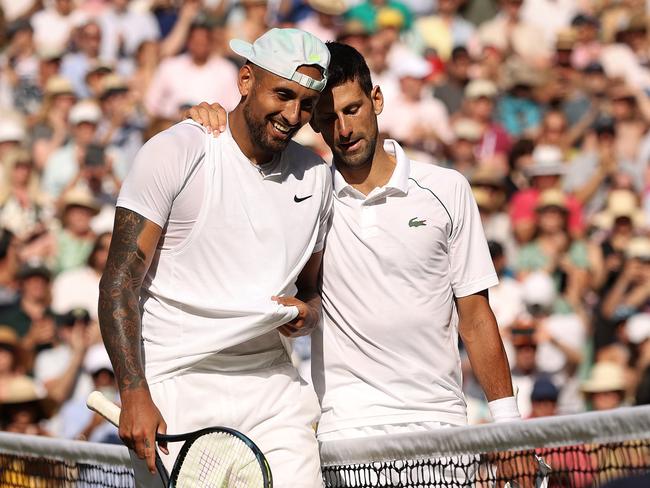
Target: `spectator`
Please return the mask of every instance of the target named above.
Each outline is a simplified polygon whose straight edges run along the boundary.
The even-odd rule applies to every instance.
[[[130,4],[130,0],[110,0],[110,5],[101,15],[99,21],[101,28],[102,36],[100,50],[100,57],[105,60],[114,63],[120,59],[128,59],[132,58],[141,44],[147,41],[156,41],[160,36],[160,30],[155,18],[151,12],[135,10]]]
[[[162,61],[152,80],[145,98],[145,106],[150,115],[178,120],[183,106],[197,103],[203,100],[220,102],[226,109],[231,110],[239,100],[239,93],[237,89],[237,71],[231,63],[220,56],[212,56],[212,35],[209,26],[196,24],[191,27],[187,42],[187,53]],[[214,83],[215,78],[220,83]]]
[[[100,208],[93,194],[88,190],[81,187],[69,189],[63,196],[61,202],[61,219],[62,227],[57,233],[57,254],[54,269],[58,273],[83,266],[91,253],[96,236],[92,230],[91,219],[99,213]]]
[[[526,64],[533,66],[547,66],[551,57],[549,46],[544,37],[544,33],[535,26],[527,23],[521,18],[521,8],[524,0],[499,0],[500,10],[495,18],[482,24],[479,30],[480,41],[485,45],[493,45],[503,52],[512,52],[523,59]]]
[[[324,41],[335,40],[337,35],[337,24],[338,16],[342,15],[347,9],[345,0],[308,0],[306,3],[313,9],[313,13],[301,21],[297,23],[296,27],[312,34]]]
[[[99,296],[99,281],[105,266],[111,238],[111,233],[105,233],[97,236],[86,266],[76,268],[60,273],[54,280],[52,291],[52,308],[58,314],[62,314],[74,308],[83,308],[89,311],[92,320],[97,320],[97,307]],[[70,290],[75,290],[74,294],[70,294]]]
[[[551,189],[560,189],[562,177],[566,171],[566,166],[560,149],[553,146],[537,146],[532,154],[533,164],[526,169],[526,175],[529,180],[530,188],[522,189],[513,195],[510,205],[510,215],[516,240],[520,243],[526,243],[533,239],[536,226],[536,208],[541,192]],[[572,237],[579,237],[583,231],[582,210],[578,200],[571,195],[565,196],[565,202],[568,213],[568,228]]]
[[[23,434],[47,436],[51,436],[50,432],[44,428],[43,421],[49,418],[53,413],[55,406],[47,396],[47,392],[29,377],[24,374],[13,378],[8,382],[4,398],[0,402],[0,426],[3,431]]]
[[[4,306],[9,304],[17,300],[18,296],[17,284],[15,279],[19,261],[17,247],[18,249],[18,242],[15,236],[8,230],[0,227],[0,309]]]
[[[40,172],[44,169],[48,160],[53,153],[67,143],[71,135],[69,121],[70,111],[75,104],[76,98],[72,84],[66,79],[57,75],[48,78],[45,88],[43,102],[41,110],[37,115],[32,132],[34,164]]]
[[[426,48],[433,50],[445,63],[452,57],[454,48],[458,46],[467,46],[472,40],[475,33],[475,27],[469,22],[457,14],[461,4],[461,0],[439,0],[437,7],[437,14],[425,17],[421,17],[415,22],[414,29],[416,33],[422,37]]]
[[[469,73],[472,62],[470,55],[466,48],[461,46],[453,47],[450,58],[447,62],[445,68],[445,75],[444,82],[434,88],[434,95],[442,101],[450,114],[457,113],[462,107],[464,92],[466,86],[469,81]]]
[[[24,125],[21,120],[17,117],[6,114],[0,121],[0,162],[2,162],[7,153],[20,148],[26,141],[26,134]]]
[[[531,413],[529,418],[534,418],[554,416],[558,414],[557,405],[559,395],[559,391],[552,381],[546,377],[542,376],[535,381],[531,394]]]
[[[348,10],[344,17],[349,20],[351,19],[358,20],[362,22],[367,31],[372,32],[376,30],[377,26],[376,22],[378,13],[383,8],[394,10],[404,18],[404,29],[410,29],[412,21],[411,13],[407,6],[403,3],[395,0],[365,0],[358,5]]]
[[[52,276],[50,270],[41,262],[27,262],[21,266],[17,274],[19,286],[19,294],[15,301],[0,308],[0,324],[5,324],[11,327],[21,339],[22,345],[27,354],[39,348],[47,347],[51,344],[54,332],[54,326],[53,315],[49,307],[51,299],[51,282]]]
[[[431,72],[429,64],[421,58],[413,57],[402,61],[396,74],[399,79],[400,91],[395,98],[386,100],[385,108],[379,118],[379,127],[381,132],[387,133],[390,137],[411,148],[426,148],[433,150],[449,144],[453,139],[453,134],[449,124],[448,115],[443,104],[434,98],[425,90],[426,78]]]
[[[100,61],[100,47],[102,34],[100,25],[94,21],[90,21],[80,27],[77,37],[77,42],[78,52],[67,54],[63,59],[61,67],[61,72],[63,76],[72,82],[76,95],[80,98],[85,98],[90,96],[91,92],[86,81],[86,76]]]
[[[483,79],[477,79],[468,83],[465,88],[465,108],[467,116],[481,127],[481,139],[477,151],[477,157],[480,162],[494,167],[505,172],[506,168],[505,157],[510,148],[511,140],[501,125],[494,120],[495,99],[498,93],[497,86],[491,81]]]
[[[618,364],[611,362],[600,362],[595,364],[588,378],[582,385],[581,389],[585,396],[586,401],[590,410],[599,411],[610,410],[622,406],[625,401],[625,392],[628,386],[625,380],[624,368]]]
[[[91,377],[81,368],[87,351],[90,346],[100,341],[99,324],[92,322],[87,311],[82,309],[73,309],[62,317],[53,340],[52,347],[39,352],[36,357],[34,367],[34,376],[36,380],[43,384],[51,401],[59,408],[67,401],[72,398],[83,402],[92,390],[93,385]],[[60,433],[60,415],[56,415],[50,422],[48,427],[54,433]]]
[[[100,415],[89,410],[84,399],[71,398],[62,406],[60,415],[61,421],[61,436],[65,438],[104,443],[121,444],[117,428]],[[104,396],[112,401],[119,403],[119,399],[113,369],[103,344],[93,344],[87,350],[83,363],[83,371],[92,378],[92,391],[100,391]]]
[[[505,255],[503,246],[499,243],[494,241],[488,241],[490,253],[496,271],[499,277],[499,284],[490,289],[489,298],[490,304],[497,320],[508,356],[512,359],[512,345],[510,339],[511,334],[510,330],[520,318],[524,315],[526,310],[523,298],[523,292],[521,283],[508,274],[508,262]]]
[[[38,178],[32,159],[27,151],[18,149],[6,155],[3,162],[4,166],[4,176],[0,182],[0,225],[9,230],[21,241],[28,242],[40,237],[47,233],[53,218],[52,203],[40,189]]]
[[[49,2],[50,6],[43,10],[36,12],[32,19],[32,24],[34,31],[36,44],[39,49],[48,49],[53,48],[63,50],[67,47],[74,27],[78,25],[83,16],[80,12],[74,10],[74,0],[54,0],[53,2]]]

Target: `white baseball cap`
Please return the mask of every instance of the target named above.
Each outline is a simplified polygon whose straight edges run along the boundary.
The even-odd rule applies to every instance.
[[[641,314],[636,314],[629,318],[626,323],[625,328],[628,338],[633,344],[639,344],[650,338],[650,314],[646,313],[639,313]]]
[[[425,79],[432,73],[432,66],[422,57],[413,55],[402,58],[399,62],[395,64],[394,69],[395,74],[400,78],[406,78]]]
[[[252,44],[242,40],[234,39],[229,42],[232,50],[252,63],[276,75],[289,80],[294,81],[307,88],[321,92],[325,88],[327,81],[327,74],[330,58],[329,50],[323,42],[313,35],[298,29],[289,28],[283,29],[273,28],[255,40]],[[297,71],[299,67],[306,65],[314,65],[320,67],[323,71],[323,80],[316,80]]]
[[[11,117],[7,117],[0,121],[0,142],[24,142],[26,138],[26,133],[24,125],[19,121]]]

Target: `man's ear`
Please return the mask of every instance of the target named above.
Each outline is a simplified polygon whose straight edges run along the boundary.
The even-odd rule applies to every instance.
[[[251,91],[255,80],[255,74],[253,69],[251,65],[245,64],[240,68],[238,76],[238,88],[242,97],[246,97]]]
[[[373,106],[374,111],[377,116],[382,113],[384,106],[384,97],[380,87],[377,84],[372,90],[370,96]]]

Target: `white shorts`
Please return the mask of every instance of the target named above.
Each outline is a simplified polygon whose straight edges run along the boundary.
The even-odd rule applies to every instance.
[[[264,453],[271,465],[274,488],[319,488],[323,486],[318,449],[314,427],[320,415],[318,400],[311,386],[300,380],[297,372],[291,364],[283,364],[271,368],[241,372],[191,372],[151,385],[150,389],[154,402],[161,412],[167,424],[167,433],[185,433],[212,426],[227,426],[240,431],[252,439]],[[153,476],[148,472],[144,463],[131,453],[136,473],[136,485],[140,488],[161,487],[159,476]],[[181,443],[169,443],[170,456],[160,456],[170,473]]]

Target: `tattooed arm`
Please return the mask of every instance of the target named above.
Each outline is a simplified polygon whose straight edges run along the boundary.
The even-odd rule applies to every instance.
[[[103,340],[114,368],[122,402],[119,431],[120,436],[127,446],[135,451],[140,459],[146,459],[149,470],[155,474],[155,432],[166,433],[166,423],[152,400],[145,377],[141,349],[141,325],[139,305],[139,296],[143,280],[154,255],[162,230],[159,226],[132,211],[117,207],[113,233],[107,263],[100,282],[99,319]],[[161,446],[161,450],[166,453],[166,446]]]

